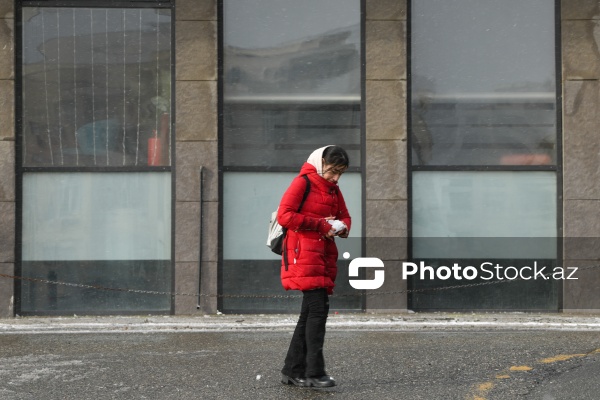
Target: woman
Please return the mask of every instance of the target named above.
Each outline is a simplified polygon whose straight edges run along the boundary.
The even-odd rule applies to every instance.
[[[337,185],[338,181],[349,165],[348,155],[344,149],[338,146],[328,146],[315,150],[301,168],[300,174],[295,178],[283,196],[278,211],[277,220],[282,227],[288,228],[284,244],[286,250],[283,257],[287,257],[287,261],[282,259],[281,278],[283,287],[287,290],[299,290],[303,292],[303,298],[300,316],[292,338],[282,371],[282,383],[300,386],[325,387],[335,386],[335,381],[326,373],[323,354],[323,347],[326,321],[329,309],[328,296],[332,294],[337,273],[337,264],[338,252],[334,239],[335,235],[344,238],[348,237],[351,221],[343,196]],[[299,209],[308,183],[303,175],[310,181],[310,190],[300,210]]]

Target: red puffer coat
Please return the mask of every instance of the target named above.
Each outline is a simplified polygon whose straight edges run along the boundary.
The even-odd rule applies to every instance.
[[[332,226],[323,218],[332,216],[346,224],[349,232],[351,225],[351,219],[341,192],[336,184],[328,181],[319,175],[313,164],[305,163],[300,172],[283,195],[278,211],[277,220],[281,226],[288,229],[284,245],[287,250],[288,265],[287,270],[282,257],[281,278],[283,287],[287,290],[310,290],[318,288],[326,288],[330,295],[333,291],[334,283],[337,273],[337,265],[338,251],[334,239],[325,238]],[[307,175],[311,183],[310,191],[300,212],[297,212],[306,188],[306,181],[301,175]]]

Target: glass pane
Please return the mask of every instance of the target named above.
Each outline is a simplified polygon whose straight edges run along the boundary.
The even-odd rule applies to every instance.
[[[556,133],[555,0],[508,1],[482,0],[416,0],[412,2],[411,59],[411,104],[413,165],[554,165],[556,161]]]
[[[477,269],[478,277],[472,280],[458,279],[451,277],[445,280],[435,279],[421,279],[417,276],[409,277],[409,287],[414,290],[409,299],[409,308],[422,311],[431,310],[463,311],[468,310],[495,311],[501,310],[512,311],[557,311],[559,307],[562,281],[553,279],[532,279],[534,273],[532,259],[504,259],[500,260],[480,259],[459,259],[453,258],[451,263],[446,259],[422,259],[426,266],[430,266],[436,270],[441,266],[450,267],[455,263],[462,267],[471,266]],[[538,270],[545,266],[544,273],[549,274],[557,265],[556,259],[537,259]],[[501,267],[499,274],[503,279],[491,278],[488,270],[497,276],[496,265]],[[467,285],[466,287],[443,290],[434,290],[442,287]],[[519,270],[528,280],[513,279]],[[487,264],[482,268],[482,263],[494,262],[494,268]]]
[[[544,258],[553,259],[557,257],[556,241],[557,233],[556,210],[556,177],[554,172],[461,172],[455,171],[435,172],[413,171],[412,228],[414,257],[441,258]]]
[[[278,208],[279,200],[297,173],[270,173],[228,172],[224,174],[223,235],[224,239],[223,252],[223,294],[299,295],[296,291],[285,292],[281,286],[280,273],[281,257],[271,252],[266,245],[269,217]],[[348,260],[343,259],[342,254],[349,251],[351,259],[361,256],[361,181],[361,175],[357,173],[345,173],[339,183],[350,213],[353,218],[350,238],[336,240],[339,252],[338,271],[335,294],[357,293],[348,283]],[[233,298],[224,298],[223,302],[225,310],[262,310],[281,311],[298,310],[299,304],[295,299]],[[339,309],[357,309],[361,308],[360,297],[335,297],[331,298],[331,307]]]
[[[224,6],[224,166],[290,167],[294,169],[305,161],[306,155],[310,150],[329,144],[336,144],[346,148],[356,167],[360,161],[360,124],[361,76],[360,59],[360,0],[333,0],[325,2],[318,0],[297,1],[289,0],[250,0],[241,2],[226,0]]]
[[[26,173],[23,177],[23,195],[22,276],[119,288],[171,291],[171,173],[160,173]],[[61,311],[170,310],[170,296],[145,295],[67,287],[61,287],[23,282],[22,307],[23,312],[53,309]],[[82,298],[89,295],[92,300],[84,302]]]
[[[458,310],[462,309],[495,310],[554,310],[558,308],[560,281],[539,279],[515,280],[514,276],[517,271],[527,278],[532,276],[536,267],[547,273],[557,266],[558,249],[556,212],[557,186],[555,173],[538,171],[500,172],[464,172],[453,171],[435,172],[415,171],[413,175],[413,196],[412,203],[413,217],[412,258],[415,263],[422,263],[435,269],[457,265],[462,268],[473,266],[478,273],[472,281],[452,276],[447,279],[413,276],[409,278],[411,289],[429,289],[447,286],[478,284],[485,285],[452,290],[415,292],[411,296],[411,307],[418,310],[435,309]]]
[[[73,260],[171,260],[171,181],[170,172],[160,173],[26,173],[23,177],[23,228],[22,259],[26,261]]]
[[[88,313],[92,314],[137,313],[171,313],[171,294],[150,294],[61,285],[55,285],[23,280],[21,284],[21,314],[50,314],[67,315]],[[22,261],[22,275],[31,278],[53,281],[70,282],[113,289],[130,289],[171,293],[171,260],[127,260],[93,261],[84,260],[80,261]]]
[[[25,166],[114,166],[137,165],[170,165],[171,101],[171,11],[150,9],[52,8],[23,8],[22,96],[23,102],[23,162]]]

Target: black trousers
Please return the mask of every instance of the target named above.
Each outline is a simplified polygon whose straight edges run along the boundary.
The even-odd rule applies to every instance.
[[[303,298],[300,316],[289,347],[282,373],[291,377],[319,377],[327,374],[325,368],[323,349],[326,327],[326,322],[329,310],[329,300],[327,292],[325,288],[303,291]]]

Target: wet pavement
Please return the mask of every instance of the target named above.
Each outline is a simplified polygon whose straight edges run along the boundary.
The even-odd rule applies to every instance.
[[[295,322],[295,315],[222,315],[187,317],[83,317],[21,318],[0,320],[0,399],[326,399],[588,399],[597,398],[600,387],[596,378],[600,370],[600,316],[552,314],[488,314],[421,313],[417,314],[331,314],[324,348],[328,371],[338,382],[337,387],[317,390],[281,385],[279,373]]]

